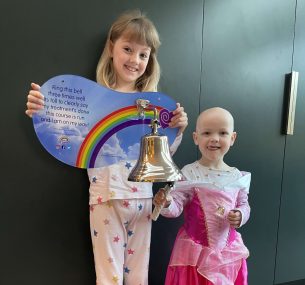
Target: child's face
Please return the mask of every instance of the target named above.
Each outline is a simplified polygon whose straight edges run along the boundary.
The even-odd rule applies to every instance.
[[[120,89],[118,90],[129,92],[135,91],[135,83],[137,79],[143,75],[146,69],[149,59],[151,50],[148,46],[136,43],[136,42],[128,40],[123,37],[121,37],[111,44],[111,54],[113,58],[114,71],[115,71],[117,78],[115,89]]]
[[[198,145],[200,151],[202,155],[202,160],[207,163],[218,163],[222,162],[225,155],[233,144],[236,138],[236,134],[233,130],[233,120],[227,113],[222,110],[218,110],[216,111],[211,111],[201,115],[198,120],[196,130],[193,134],[194,141],[196,145]]]

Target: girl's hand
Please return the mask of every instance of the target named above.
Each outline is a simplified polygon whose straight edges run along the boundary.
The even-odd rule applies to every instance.
[[[178,135],[182,134],[186,128],[188,124],[187,112],[184,112],[184,108],[180,106],[180,103],[177,103],[177,107],[176,110],[173,111],[173,116],[169,125],[171,128],[175,128],[178,127],[179,129],[177,136]]]
[[[162,206],[166,208],[170,205],[171,199],[170,195],[165,196],[165,192],[163,188],[161,188],[154,196],[153,200],[153,204],[156,206]]]
[[[27,110],[24,112],[30,117],[32,117],[33,113],[37,112],[39,110],[44,108],[44,97],[40,92],[40,87],[38,84],[32,83],[31,84],[31,88],[32,88],[29,92],[28,96],[27,97],[28,100],[26,106],[27,106]]]
[[[242,218],[241,212],[238,210],[231,210],[228,214],[228,218],[227,216],[230,225],[235,228],[238,228],[240,226]]]

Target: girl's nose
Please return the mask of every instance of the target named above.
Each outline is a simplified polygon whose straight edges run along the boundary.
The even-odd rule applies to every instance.
[[[138,55],[136,53],[132,53],[130,57],[130,62],[134,63],[138,63]]]
[[[220,141],[219,140],[219,136],[215,134],[216,135],[212,135],[211,137],[211,141],[216,142]]]

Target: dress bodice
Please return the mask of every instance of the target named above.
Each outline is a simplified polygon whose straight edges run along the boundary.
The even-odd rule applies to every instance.
[[[238,192],[237,190],[228,192],[213,189],[206,187],[195,188],[194,191],[193,197],[189,203],[184,207],[185,219],[184,228],[191,238],[196,242],[205,246],[221,249],[225,247],[230,240],[231,236],[235,230],[230,227],[227,218],[228,212],[235,207],[235,203]]]

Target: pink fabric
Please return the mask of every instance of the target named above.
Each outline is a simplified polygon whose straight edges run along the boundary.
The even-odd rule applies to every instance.
[[[230,228],[230,229],[227,242],[229,246],[236,238],[237,236],[237,233],[235,229],[234,228]]]
[[[247,263],[245,259],[242,260],[242,265],[235,282],[234,285],[248,285],[248,281],[247,283],[248,278],[247,278],[248,276]]]
[[[249,253],[243,242],[240,234],[231,228],[227,220],[227,215],[230,209],[234,208],[238,190],[229,192],[221,191],[204,187],[200,188],[195,188],[193,198],[185,208],[185,224],[179,231],[175,243],[170,262],[170,268],[175,267],[179,268],[178,272],[181,279],[190,279],[187,283],[176,283],[177,277],[168,277],[165,285],[174,285],[178,284],[191,285],[201,284],[196,281],[198,277],[193,280],[188,270],[180,268],[196,267],[196,272],[208,280],[214,285],[246,285],[246,271],[243,270],[239,275],[240,269],[244,267],[243,261],[248,257]],[[220,205],[224,210],[220,214],[216,213]],[[183,271],[187,275],[183,278]],[[235,279],[239,282],[235,284]]]
[[[175,267],[169,266],[171,267],[168,267],[166,276],[165,285],[213,285],[213,284],[197,272],[197,268],[194,266],[181,266]]]
[[[197,268],[194,266],[169,266],[167,270],[165,285],[212,285],[214,284],[205,278],[205,277],[198,273]],[[238,273],[238,275],[234,283],[234,285],[247,285],[247,265],[245,260],[243,260],[242,265]]]
[[[184,210],[185,216],[184,221],[184,228],[187,233],[192,240],[197,243],[208,247],[207,230],[205,222],[205,215],[201,207],[200,200],[199,202],[198,196],[195,196],[192,203],[189,204],[185,206]],[[194,226],[194,223],[197,223],[197,226]]]

